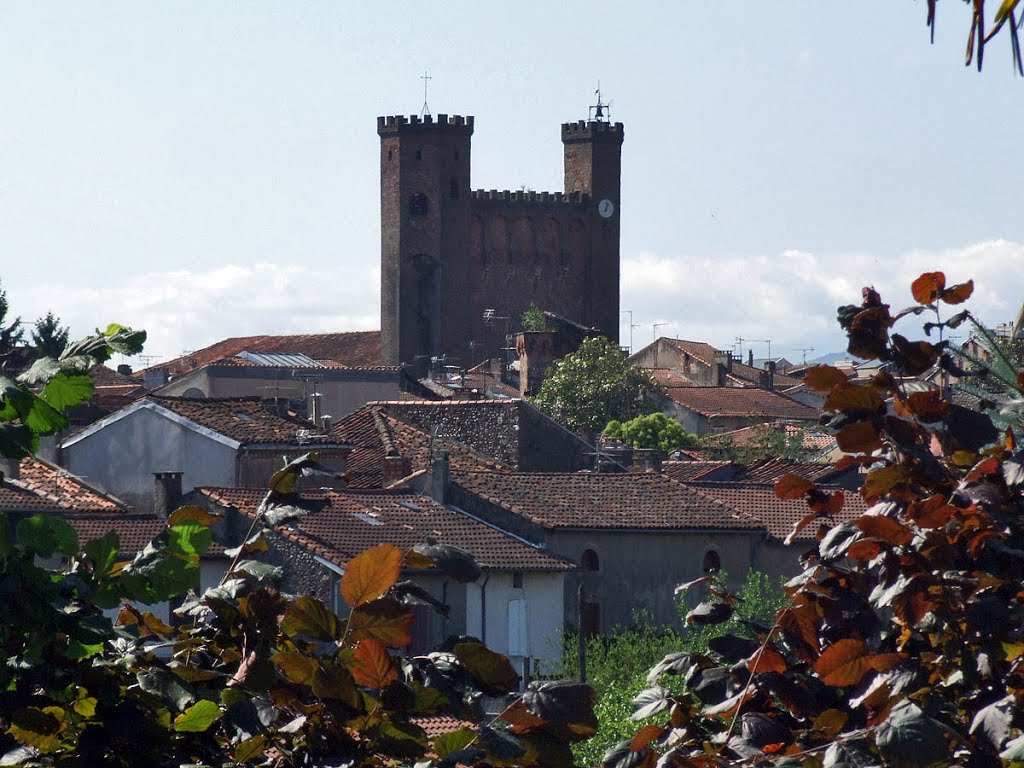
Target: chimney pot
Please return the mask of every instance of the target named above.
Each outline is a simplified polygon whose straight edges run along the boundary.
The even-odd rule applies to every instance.
[[[438,504],[444,504],[446,500],[447,491],[450,475],[449,455],[447,451],[443,450],[436,450],[431,457],[431,496]]]
[[[132,376],[132,369],[130,365],[122,363],[118,365],[116,370],[120,374],[124,376]]]
[[[13,457],[0,456],[0,473],[3,473],[3,481],[14,480],[20,479],[20,466],[21,460]]]

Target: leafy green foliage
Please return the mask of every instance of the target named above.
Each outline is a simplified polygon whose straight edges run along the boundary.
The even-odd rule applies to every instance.
[[[708,458],[714,460],[727,460],[745,463],[749,463],[768,458],[785,458],[797,460],[807,460],[808,452],[804,447],[804,438],[802,432],[787,433],[785,426],[768,424],[760,427],[753,439],[741,445],[736,444],[729,435],[710,435],[700,439],[699,446]]]
[[[521,316],[521,325],[523,331],[532,332],[547,331],[547,322],[544,312],[535,303],[531,303],[527,310],[524,311]]]
[[[609,437],[619,438],[636,448],[647,449],[657,449],[667,452],[681,448],[694,447],[699,443],[697,436],[686,432],[678,421],[669,418],[663,413],[658,412],[644,415],[623,422],[614,419],[606,425],[603,434]]]
[[[1024,695],[1024,502],[1021,494],[1023,454],[1011,429],[1001,434],[984,413],[967,411],[910,378],[929,371],[947,369],[952,360],[947,342],[912,341],[891,330],[900,318],[930,310],[936,317],[925,330],[949,328],[965,319],[961,313],[944,320],[940,308],[965,302],[974,287],[971,282],[947,287],[943,273],[924,273],[911,287],[918,305],[894,315],[873,289],[864,289],[862,306],[839,309],[852,353],[890,363],[887,369],[866,382],[849,382],[837,370],[819,370],[812,379],[824,394],[831,427],[850,455],[841,463],[869,467],[860,493],[871,506],[866,513],[835,525],[829,521],[836,511],[827,492],[792,474],[778,481],[775,494],[784,499],[806,498],[809,510],[797,528],[815,527],[818,545],[808,554],[803,572],[785,585],[786,602],[769,622],[744,622],[752,637],[710,641],[706,653],[672,653],[652,670],[650,691],[636,703],[663,709],[662,730],[636,734],[630,756],[619,748],[604,764],[723,765],[1002,765],[1020,763],[1024,724],[1020,719]],[[735,616],[736,600],[722,589],[713,589],[708,605],[727,605],[728,612],[699,607],[699,615],[713,618]],[[667,674],[683,680],[682,694],[656,690]],[[1023,377],[1013,382],[1018,397],[1024,395]]]
[[[625,354],[605,337],[591,337],[584,340],[578,350],[553,363],[546,376],[539,393],[533,400],[537,407],[572,430],[591,437],[596,436],[612,419],[627,420],[652,410],[645,398],[646,392],[658,389],[650,373],[627,362]]]
[[[19,317],[7,323],[7,314],[9,310],[9,304],[4,290],[0,287],[0,370],[2,370],[4,361],[23,339],[24,331]]]

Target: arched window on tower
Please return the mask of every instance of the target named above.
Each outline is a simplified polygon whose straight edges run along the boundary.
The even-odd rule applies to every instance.
[[[450,179],[450,195],[451,199],[459,199],[460,195],[458,179],[454,175]]]
[[[721,561],[719,553],[714,550],[708,550],[704,556],[702,569],[705,574],[717,573],[721,568]]]
[[[422,193],[414,193],[409,200],[409,206],[408,210],[410,215],[426,215],[429,210],[429,201],[426,195]]]
[[[598,571],[600,567],[600,562],[597,553],[592,549],[588,549],[583,552],[581,559],[581,564],[584,570],[593,571]]]

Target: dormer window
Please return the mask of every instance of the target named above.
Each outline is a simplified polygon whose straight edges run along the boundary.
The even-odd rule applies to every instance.
[[[414,193],[409,200],[409,215],[427,215],[429,208],[429,201],[425,194],[419,193]]]

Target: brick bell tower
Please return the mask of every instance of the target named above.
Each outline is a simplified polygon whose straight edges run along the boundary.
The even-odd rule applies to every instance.
[[[457,353],[470,321],[470,308],[463,298],[469,280],[467,250],[470,209],[470,154],[474,117],[425,114],[422,118],[417,115],[378,117],[377,129],[381,142],[381,324],[382,364],[403,365],[416,376],[422,376],[430,365],[429,357]]]
[[[586,322],[602,330],[617,344],[620,316],[619,304],[620,264],[620,200],[621,148],[624,137],[623,123],[604,122],[601,102],[598,98],[596,119],[563,124],[561,132],[564,149],[564,193],[583,192],[588,201],[588,237],[587,290],[584,299],[584,318]]]

